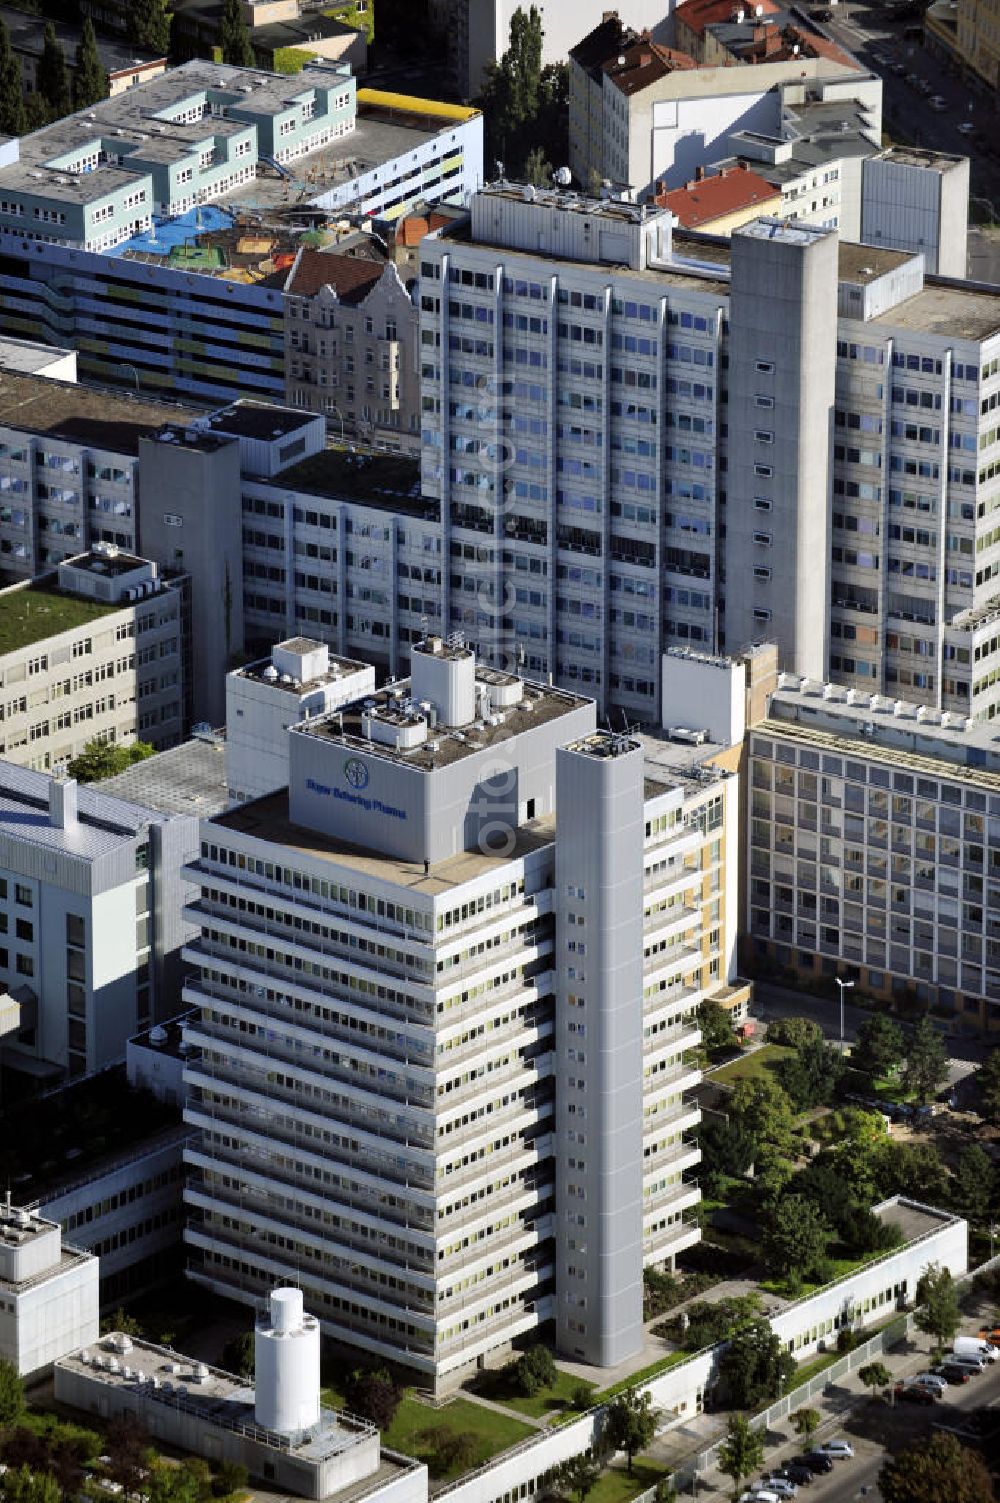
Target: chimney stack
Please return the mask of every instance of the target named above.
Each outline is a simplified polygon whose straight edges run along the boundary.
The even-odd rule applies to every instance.
[[[75,830],[77,823],[77,802],[78,786],[76,780],[72,778],[52,777],[49,786],[49,822],[52,827],[68,831]]]
[[[703,181],[705,176],[705,169],[703,165],[696,166],[695,181],[699,183]]]

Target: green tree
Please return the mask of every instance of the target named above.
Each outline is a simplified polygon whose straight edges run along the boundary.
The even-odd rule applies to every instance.
[[[402,1400],[403,1392],[385,1367],[375,1369],[357,1368],[350,1375],[344,1387],[345,1404],[348,1409],[368,1420],[382,1431],[389,1428]]]
[[[432,1476],[439,1477],[467,1470],[480,1458],[479,1443],[475,1435],[465,1432],[455,1432],[445,1425],[439,1425],[419,1433],[417,1438],[428,1457],[428,1466]]]
[[[995,1123],[1000,1122],[1000,1048],[994,1048],[976,1074],[975,1078],[982,1112],[989,1120]],[[0,63],[0,78],[3,77],[2,63]],[[0,47],[0,57],[2,57],[2,47]]]
[[[81,37],[75,53],[73,83],[73,109],[82,110],[106,98],[108,93],[107,76],[99,57],[95,31],[91,20],[88,16],[83,22]]]
[[[118,746],[93,739],[86,743],[82,752],[67,764],[67,772],[81,783],[97,782],[116,775],[129,767],[155,754],[155,749],[151,744],[140,741],[124,746]]]
[[[719,1447],[717,1463],[721,1473],[733,1480],[733,1500],[739,1499],[742,1482],[751,1476],[762,1465],[764,1456],[764,1435],[762,1431],[753,1429],[747,1416],[741,1413],[736,1413],[729,1416],[726,1435]]]
[[[947,1203],[950,1188],[948,1172],[937,1150],[930,1144],[901,1143],[888,1139],[877,1150],[874,1167],[875,1199],[883,1199],[899,1194],[933,1205]]]
[[[24,1413],[26,1408],[23,1383],[14,1365],[6,1359],[0,1359],[0,1427],[5,1429],[16,1424]]]
[[[0,133],[10,136],[19,136],[24,134],[27,128],[27,118],[23,95],[23,83],[21,63],[11,45],[9,32],[5,23],[0,19]]]
[[[255,1341],[254,1332],[245,1331],[227,1341],[223,1351],[223,1365],[229,1371],[243,1378],[253,1378],[255,1370]]]
[[[59,119],[71,111],[71,92],[64,53],[52,22],[48,22],[44,28],[42,53],[36,70],[36,91],[45,99],[52,119]]]
[[[717,1001],[708,998],[698,1007],[697,1018],[698,1026],[702,1035],[702,1045],[710,1055],[735,1047],[738,1042],[732,1026],[731,1013]]]
[[[714,1115],[704,1118],[698,1129],[698,1139],[703,1155],[701,1175],[703,1191],[708,1192],[705,1182],[705,1175],[720,1181],[724,1177],[742,1178],[754,1163],[756,1144],[752,1136],[739,1123]]]
[[[218,36],[223,62],[237,67],[250,68],[255,66],[256,60],[250,33],[242,8],[242,0],[225,0]]]
[[[212,1493],[215,1498],[232,1498],[246,1490],[248,1482],[248,1472],[246,1467],[240,1463],[225,1460],[218,1464],[212,1483]]]
[[[960,1154],[955,1166],[952,1188],[952,1202],[967,1221],[978,1224],[984,1222],[988,1217],[994,1194],[995,1174],[992,1162],[982,1148],[976,1145],[968,1145]]]
[[[33,1472],[26,1466],[8,1469],[0,1481],[0,1495],[5,1503],[62,1503],[62,1497],[59,1485],[55,1478],[47,1472]]]
[[[627,1472],[631,1476],[634,1456],[649,1446],[654,1438],[658,1415],[651,1407],[651,1395],[647,1392],[640,1393],[635,1390],[629,1390],[615,1397],[605,1410],[601,1436],[611,1449],[625,1452],[627,1457]]]
[[[793,1412],[790,1417],[794,1430],[803,1440],[807,1446],[821,1421],[821,1415],[819,1411],[810,1407],[802,1407]]]
[[[125,1498],[137,1496],[142,1489],[148,1472],[151,1454],[148,1434],[141,1422],[132,1415],[125,1414],[110,1421],[106,1433],[106,1472],[111,1481],[119,1486]]]
[[[845,1062],[837,1050],[820,1039],[812,1041],[799,1048],[794,1056],[781,1061],[778,1071],[780,1081],[797,1110],[804,1111],[823,1105],[829,1105],[845,1069]]]
[[[167,56],[170,44],[170,15],[164,0],[129,0],[126,10],[128,39],[135,45],[159,56]]]
[[[853,1064],[874,1079],[883,1077],[899,1066],[905,1055],[905,1038],[899,1025],[884,1013],[873,1013],[863,1021],[858,1031],[857,1041],[851,1051],[851,1059]]]
[[[595,1486],[600,1476],[601,1469],[597,1462],[586,1452],[568,1459],[555,1468],[550,1479],[558,1491],[567,1493],[579,1503],[583,1503]]]
[[[778,1397],[784,1383],[795,1370],[794,1358],[785,1350],[779,1337],[773,1332],[767,1319],[758,1316],[733,1334],[719,1360],[719,1382],[724,1394],[727,1407],[740,1410],[749,1409]]]
[[[544,128],[543,115],[547,117],[553,110],[553,96],[558,97],[560,86],[549,70],[542,68],[543,27],[540,12],[533,4],[527,12],[520,5],[511,17],[508,47],[497,64],[488,71],[482,97],[488,157],[503,159],[509,176],[518,177],[523,174],[526,162],[533,149],[540,148],[544,159],[549,156],[549,131]]]
[[[878,1485],[884,1503],[980,1503],[994,1503],[994,1489],[989,1470],[979,1453],[961,1445],[954,1436],[939,1432],[909,1449],[887,1459],[879,1474]]]
[[[539,1345],[532,1345],[515,1362],[509,1365],[510,1375],[519,1392],[526,1397],[531,1397],[554,1384],[557,1376],[555,1364],[551,1353],[546,1347]]]
[[[948,1071],[948,1055],[944,1041],[926,1015],[918,1022],[911,1035],[907,1045],[903,1080],[907,1091],[915,1095],[918,1102],[922,1104],[928,1103],[946,1079]]]
[[[920,1330],[929,1335],[941,1346],[952,1340],[958,1330],[961,1320],[957,1293],[950,1270],[935,1263],[928,1266],[917,1285],[915,1323]]]
[[[791,1104],[786,1093],[780,1084],[768,1076],[741,1078],[733,1089],[729,1104],[729,1118],[750,1135],[759,1149],[765,1145],[784,1155],[791,1153],[794,1145],[793,1116]]]
[[[761,1239],[765,1260],[770,1270],[780,1277],[795,1280],[822,1273],[832,1235],[831,1227],[813,1200],[801,1195],[790,1194],[781,1198],[773,1208]]]
[[[872,1396],[879,1389],[885,1390],[892,1383],[892,1375],[888,1368],[881,1362],[873,1362],[861,1367],[858,1371],[858,1377],[863,1384],[872,1391]]]
[[[208,1465],[199,1458],[187,1458],[178,1466],[157,1459],[152,1463],[143,1489],[147,1503],[207,1503],[211,1496],[211,1474]]]
[[[791,1017],[784,1019],[777,1019],[769,1023],[767,1029],[767,1041],[799,1050],[809,1044],[816,1042],[822,1042],[824,1037],[821,1025],[814,1020],[804,1017]]]

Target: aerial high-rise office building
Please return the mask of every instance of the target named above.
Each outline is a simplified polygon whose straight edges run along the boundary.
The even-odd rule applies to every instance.
[[[197,1012],[187,1025],[186,1120],[197,1133],[187,1153],[188,1271],[206,1286],[251,1303],[277,1278],[296,1277],[329,1335],[409,1366],[443,1389],[475,1363],[500,1360],[513,1338],[555,1318],[560,1348],[581,1360],[612,1365],[642,1347],[642,1266],[668,1264],[700,1235],[690,1212],[700,1193],[686,1175],[700,1159],[689,1134],[700,1114],[684,1093],[697,1082],[698,1004],[709,993],[734,1001],[737,779],[733,772],[743,727],[644,737],[598,731],[593,700],[482,666],[468,647],[430,636],[412,652],[413,678],[295,724],[289,732],[289,786],[203,822],[200,859],[186,872],[201,894],[186,914],[201,932],[185,953],[197,972],[184,993]],[[679,665],[730,678],[741,668],[680,658]]]

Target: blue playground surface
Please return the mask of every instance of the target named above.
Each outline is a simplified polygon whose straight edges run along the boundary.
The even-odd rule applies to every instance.
[[[126,251],[138,251],[168,257],[173,249],[183,246],[186,241],[196,241],[204,232],[231,228],[234,222],[233,216],[230,212],[211,205],[205,205],[190,210],[179,216],[167,219],[154,218],[153,229],[124,242],[110,253],[119,256]]]

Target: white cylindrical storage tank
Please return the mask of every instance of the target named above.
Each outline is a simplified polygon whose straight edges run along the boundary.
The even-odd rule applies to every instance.
[[[303,1313],[302,1291],[284,1286],[270,1295],[270,1313],[259,1320],[255,1332],[255,1420],[263,1428],[281,1433],[300,1432],[318,1424],[320,1416],[320,1331],[318,1319]]]
[[[414,645],[411,650],[411,697],[418,701],[427,701],[436,708],[441,726],[458,727],[470,724],[476,715],[475,655],[469,648],[449,645],[436,637],[430,637],[423,643]]]

